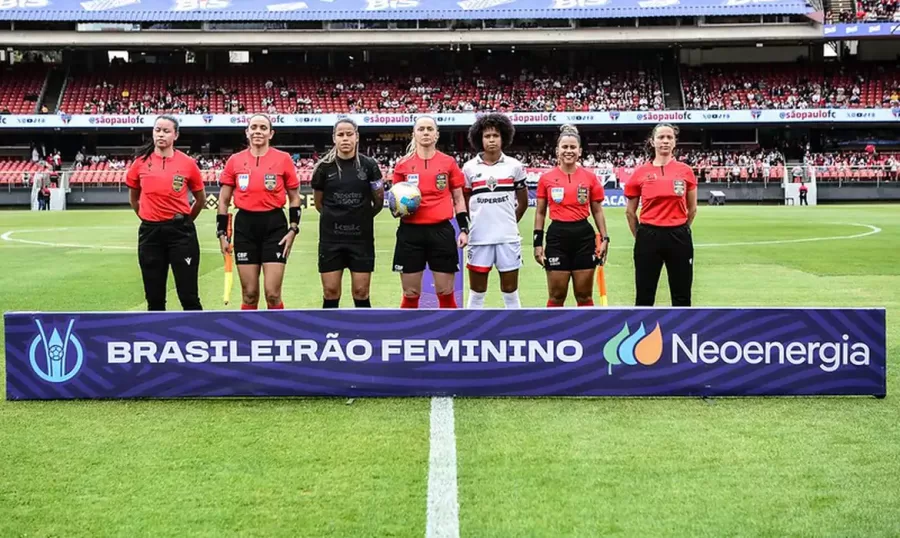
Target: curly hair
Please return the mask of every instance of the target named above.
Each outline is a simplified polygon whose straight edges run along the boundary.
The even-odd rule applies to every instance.
[[[515,128],[510,120],[506,115],[497,113],[490,113],[480,116],[470,128],[468,134],[468,140],[473,149],[477,151],[483,151],[483,135],[484,131],[490,128],[497,130],[500,133],[502,148],[507,148],[512,144],[515,134]]]

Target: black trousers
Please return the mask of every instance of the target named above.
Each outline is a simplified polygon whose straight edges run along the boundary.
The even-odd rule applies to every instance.
[[[160,222],[142,222],[139,228],[138,241],[138,253],[139,265],[142,273],[145,295],[149,311],[166,311],[167,280],[170,266],[174,277],[177,294],[183,310],[202,310],[198,289],[200,250],[195,226],[191,219],[187,216],[170,221]]]
[[[799,199],[800,205],[809,205],[808,202],[807,198],[808,194],[808,191],[800,191],[799,194]]]
[[[636,287],[636,306],[654,306],[658,284],[662,268],[665,264],[668,277],[672,306],[691,306],[691,295],[693,276],[693,261],[694,253],[691,232],[688,226],[664,227],[640,224],[637,233],[634,249],[635,279]]]

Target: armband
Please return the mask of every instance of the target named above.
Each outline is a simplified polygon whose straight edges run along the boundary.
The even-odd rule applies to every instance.
[[[544,231],[542,230],[534,230],[533,241],[533,245],[536,249],[536,247],[543,247]]]
[[[468,212],[464,212],[456,213],[456,218],[458,226],[459,226],[460,232],[468,233],[468,227],[469,223],[468,218]]]
[[[227,235],[228,219],[228,214],[216,214],[216,238],[221,237]]]
[[[289,207],[289,221],[291,224],[295,224],[299,225],[301,218],[301,207]]]

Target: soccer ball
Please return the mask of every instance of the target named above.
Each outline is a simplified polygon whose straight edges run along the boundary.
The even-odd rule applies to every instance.
[[[394,217],[403,217],[411,215],[417,211],[421,204],[422,195],[418,187],[408,182],[401,182],[393,185],[387,193],[388,201],[388,207]]]

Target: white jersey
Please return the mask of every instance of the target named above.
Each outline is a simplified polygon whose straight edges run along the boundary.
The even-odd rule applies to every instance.
[[[465,188],[472,193],[469,201],[470,227],[468,243],[472,245],[484,245],[517,242],[521,240],[516,216],[517,198],[516,193],[525,188],[525,169],[521,162],[502,153],[500,160],[492,165],[485,163],[480,155],[464,164]]]

